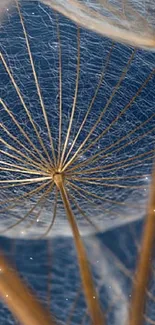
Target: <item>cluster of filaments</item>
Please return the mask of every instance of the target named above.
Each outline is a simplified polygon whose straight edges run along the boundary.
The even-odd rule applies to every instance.
[[[87,135],[79,145],[75,152],[74,149],[80,134],[85,127],[89,118],[92,113],[93,106],[99,90],[103,82],[105,73],[108,67],[113,49],[115,45],[113,43],[110,49],[104,66],[101,72],[99,81],[82,122],[72,143],[68,151],[68,145],[74,119],[77,101],[80,70],[80,28],[77,28],[77,55],[76,84],[73,102],[65,140],[62,144],[62,121],[63,117],[62,110],[62,78],[61,49],[60,34],[58,17],[56,14],[57,28],[57,33],[59,53],[59,96],[60,100],[59,107],[59,118],[57,151],[55,150],[51,127],[42,96],[26,29],[19,5],[17,0],[16,4],[20,19],[31,66],[42,115],[45,123],[50,146],[50,150],[47,149],[23,96],[3,53],[0,53],[0,59],[5,70],[14,88],[34,134],[38,142],[39,146],[35,145],[26,131],[21,126],[13,112],[8,106],[4,100],[0,98],[0,104],[12,123],[16,128],[25,140],[24,144],[17,138],[4,123],[0,123],[1,130],[4,134],[0,139],[0,143],[10,151],[0,150],[0,153],[6,158],[0,162],[1,164],[0,168],[1,172],[11,172],[15,176],[17,172],[21,175],[21,179],[13,177],[11,179],[1,180],[0,183],[4,189],[31,184],[40,184],[37,188],[30,191],[15,198],[6,200],[6,203],[10,203],[6,210],[12,209],[21,200],[25,198],[29,198],[40,192],[48,186],[41,198],[38,199],[38,204],[45,199],[55,186],[59,190],[66,185],[70,187],[75,193],[75,194],[91,203],[91,199],[98,200],[121,206],[123,203],[97,194],[92,192],[91,186],[98,187],[105,189],[110,188],[122,189],[123,190],[128,189],[146,188],[146,185],[135,185],[135,180],[143,178],[148,179],[149,175],[139,175],[133,174],[125,176],[115,176],[115,172],[136,166],[141,166],[144,162],[152,161],[154,154],[154,150],[148,150],[142,153],[133,155],[131,157],[107,164],[103,164],[105,159],[120,152],[144,139],[149,134],[155,130],[151,127],[148,131],[136,136],[137,133],[154,119],[155,115],[154,113],[140,123],[122,137],[115,140],[112,144],[93,153],[93,149],[112,128],[118,120],[124,116],[141,93],[155,73],[155,69],[153,69],[140,86],[130,100],[105,129],[104,127],[96,138],[91,141],[91,137],[100,124],[114,97],[120,86],[127,74],[135,55],[136,50],[133,50],[105,106],[101,110],[97,119]],[[79,157],[91,151],[92,149],[92,155],[87,158],[83,161],[80,161]],[[14,227],[27,218],[27,216],[33,212],[32,209],[19,221],[12,226]],[[76,202],[76,206],[80,214],[85,215]],[[5,133],[10,140],[14,145],[5,140]],[[132,180],[133,184],[126,185],[126,180]],[[23,177],[27,174],[31,175],[28,179]],[[90,192],[85,188],[90,185]],[[75,203],[75,198],[70,195],[70,197]],[[11,229],[10,225],[6,230]],[[21,150],[17,149],[16,144]],[[122,180],[125,181],[122,185]],[[29,147],[25,144],[28,143]],[[6,209],[4,208],[1,213]]]
[[[7,62],[3,53],[0,53],[0,58],[3,66],[14,88],[34,134],[38,142],[38,147],[34,144],[29,135],[23,128],[12,111],[3,99],[0,99],[0,103],[3,109],[24,139],[24,143],[19,140],[7,127],[4,122],[0,124],[1,129],[4,133],[4,137],[0,137],[0,143],[7,147],[8,151],[0,150],[1,154],[8,158],[8,163],[5,158],[1,163],[0,171],[5,172],[12,172],[15,176],[17,172],[22,175],[20,180],[15,178],[0,181],[4,189],[14,186],[20,186],[32,184],[40,184],[36,189],[32,189],[26,193],[10,200],[10,204],[6,209],[11,209],[17,204],[18,200],[29,198],[45,189],[44,193],[38,200],[38,206],[51,193],[56,186],[55,202],[57,202],[58,191],[64,187],[68,187],[79,197],[88,201],[90,205],[92,199],[120,206],[125,206],[124,203],[110,198],[106,199],[103,194],[99,195],[93,192],[91,186],[106,189],[111,189],[115,188],[124,190],[129,189],[146,188],[146,185],[135,185],[135,180],[147,177],[150,175],[137,175],[132,173],[126,176],[115,176],[115,172],[135,166],[140,166],[142,161],[151,161],[154,155],[154,150],[150,150],[146,152],[134,155],[128,158],[107,164],[103,163],[105,159],[120,152],[140,141],[154,130],[154,128],[149,129],[149,131],[136,136],[136,133],[143,128],[155,117],[154,113],[131,130],[124,136],[115,140],[112,144],[93,153],[93,149],[112,128],[128,111],[134,102],[141,93],[154,74],[155,70],[153,69],[140,86],[130,100],[106,128],[103,128],[98,136],[91,141],[91,137],[102,121],[115,95],[126,76],[135,56],[136,50],[132,51],[118,81],[115,86],[105,106],[101,110],[97,119],[92,126],[88,134],[79,145],[75,152],[74,149],[80,134],[85,127],[89,118],[92,113],[93,105],[104,79],[105,73],[108,67],[113,49],[115,45],[113,43],[108,53],[105,64],[102,70],[98,84],[88,108],[69,149],[68,149],[75,113],[77,101],[80,72],[80,28],[77,26],[77,54],[76,83],[74,96],[66,136],[63,144],[62,141],[62,121],[63,117],[62,96],[62,60],[61,45],[58,15],[56,14],[58,44],[59,56],[59,108],[58,141],[56,151],[52,135],[52,128],[49,122],[37,75],[28,37],[18,1],[15,0],[22,27],[26,45],[34,79],[42,115],[45,123],[50,149],[48,150],[40,134],[37,126],[25,101],[21,91]],[[35,206],[22,218],[12,226],[13,228],[27,218],[34,211]],[[80,214],[85,218],[85,214],[75,201],[75,197],[70,194],[70,198],[74,203]],[[92,155],[87,158],[83,161],[80,161],[80,156],[92,151]],[[6,141],[5,134],[12,141],[13,145]],[[25,178],[26,173],[30,175],[30,178]],[[126,180],[130,181],[129,185],[126,185]],[[54,217],[56,213],[56,206],[54,209]],[[90,186],[90,190],[87,190],[86,186]],[[12,228],[9,225],[6,230]],[[17,149],[16,144],[21,150]],[[25,144],[28,143],[29,147]],[[45,235],[50,231],[48,230]]]

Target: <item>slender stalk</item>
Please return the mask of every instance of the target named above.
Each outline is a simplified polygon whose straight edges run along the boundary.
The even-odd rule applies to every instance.
[[[146,295],[146,291],[149,277],[151,269],[152,255],[154,247],[155,239],[155,165],[154,167],[152,177],[152,182],[148,207],[147,217],[145,222],[143,234],[141,246],[141,250],[140,254],[137,268],[135,276],[133,291],[132,296],[131,306],[129,320],[129,325],[139,325],[143,324],[144,318],[143,314],[145,305]]]
[[[22,325],[31,325],[29,324],[38,325],[52,325],[56,324],[50,315],[48,311],[44,309],[41,305],[34,297],[25,285],[20,279],[16,272],[12,269],[0,251],[0,295],[13,314],[19,321]]]
[[[104,325],[105,323],[104,316],[100,306],[95,287],[94,288],[93,280],[88,261],[85,249],[76,223],[75,218],[70,205],[67,192],[64,186],[63,180],[63,176],[60,174],[56,174],[54,180],[58,188],[59,188],[66,212],[68,219],[70,225],[73,233],[78,259],[80,271],[81,278],[84,290],[84,292],[89,311],[92,321],[94,325]]]

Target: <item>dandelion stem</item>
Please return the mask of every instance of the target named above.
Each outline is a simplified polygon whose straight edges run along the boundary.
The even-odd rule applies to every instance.
[[[0,294],[2,298],[8,306],[11,311],[23,325],[27,325],[31,324],[36,325],[54,325],[55,323],[54,318],[53,320],[48,311],[44,309],[38,301],[34,297],[28,289],[20,279],[16,272],[12,269],[0,251],[0,270],[1,268],[0,277]]]
[[[138,264],[136,271],[133,290],[131,303],[130,310],[129,325],[141,325],[144,319],[143,316],[146,297],[146,291],[150,272],[151,268],[152,255],[154,247],[155,239],[155,165],[154,167],[152,177],[152,182],[148,207],[147,217],[144,226],[143,234],[142,238],[140,254]]]
[[[58,188],[59,188],[66,212],[68,219],[70,225],[73,233],[78,259],[81,277],[82,282],[86,299],[91,318],[94,325],[105,325],[104,316],[101,310],[99,301],[98,300],[96,290],[93,283],[93,280],[90,269],[86,253],[76,222],[69,202],[68,195],[63,183],[62,175],[58,174],[55,177],[55,181]]]

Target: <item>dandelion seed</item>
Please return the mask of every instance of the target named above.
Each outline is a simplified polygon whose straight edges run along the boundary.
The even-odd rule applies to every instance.
[[[28,239],[45,239],[46,237],[72,234],[76,249],[82,288],[91,322],[95,324],[106,324],[106,312],[100,304],[100,298],[90,270],[87,254],[81,234],[93,234],[141,219],[146,203],[141,194],[141,189],[148,193],[146,171],[151,169],[154,157],[154,144],[153,140],[155,115],[153,107],[154,91],[151,90],[155,70],[145,54],[107,40],[103,42],[87,32],[42,5],[36,6],[37,14],[15,0],[21,28],[17,37],[16,23],[11,22],[12,38],[8,40],[8,32],[3,28],[1,61],[2,65],[2,98],[1,100],[0,151],[1,157],[0,166],[2,194],[0,210],[2,233],[12,237],[12,229],[17,238],[25,234]],[[117,29],[121,40],[141,47],[154,48],[154,39],[146,21],[145,27],[134,31],[129,29],[130,22],[128,17],[136,18],[132,9],[127,16],[122,6],[125,22],[115,27],[111,21],[111,27],[103,31],[114,39],[118,39]],[[90,13],[97,14],[92,1],[92,8],[86,11],[87,5],[81,3],[78,7],[77,14],[82,13],[91,21]],[[48,276],[47,300],[50,309],[51,280],[52,278],[50,270]],[[114,256],[121,270],[131,278],[129,270]],[[145,19],[138,13],[137,27],[144,25]],[[112,5],[113,16],[120,19],[120,15]],[[96,261],[96,255],[94,261],[102,266],[102,259]],[[15,42],[18,37],[19,43],[16,50]],[[138,65],[138,78],[134,76]],[[49,35],[49,42],[44,39],[45,35]],[[86,23],[84,19],[79,19],[82,25]],[[94,19],[94,29],[99,31]],[[148,88],[152,92],[148,100]],[[8,226],[3,228],[7,218]],[[37,21],[42,12],[43,18]],[[61,222],[67,226],[61,228]],[[40,221],[39,228],[35,225]],[[113,289],[112,285],[105,288]],[[104,19],[98,26],[104,24]],[[103,275],[106,270],[103,265]],[[14,187],[16,191],[10,191]],[[107,22],[109,27],[109,17]]]

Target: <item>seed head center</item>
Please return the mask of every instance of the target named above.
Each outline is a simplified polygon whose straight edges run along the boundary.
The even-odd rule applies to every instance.
[[[60,189],[60,188],[64,182],[64,174],[60,172],[55,172],[53,176],[53,178],[54,182],[59,189]]]

